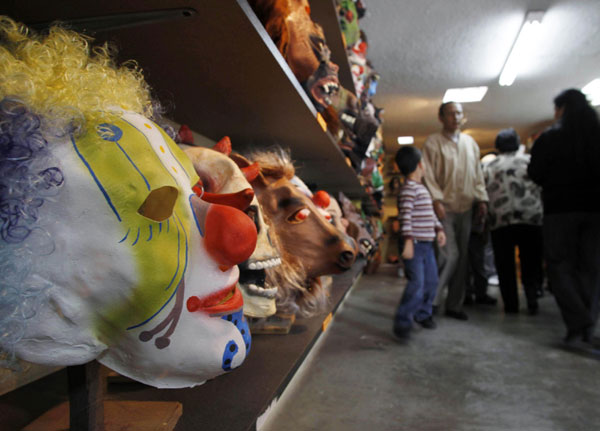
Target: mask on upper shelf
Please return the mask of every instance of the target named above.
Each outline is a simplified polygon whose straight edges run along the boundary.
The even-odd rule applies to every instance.
[[[323,114],[324,119],[333,135],[338,137],[338,144],[346,156],[350,158],[352,167],[358,171],[371,141],[375,135],[380,124],[379,120],[372,114],[371,110],[372,104],[368,103],[364,104],[350,91],[346,90],[344,87],[340,87],[340,91],[333,99],[333,103]]]
[[[319,112],[331,104],[331,98],[339,89],[338,73],[339,67],[330,60],[330,50],[327,46],[322,28],[310,19],[310,7],[307,0],[250,0],[249,3],[255,12],[298,80],[302,85]]]
[[[277,305],[279,311],[293,311],[297,308],[299,313],[306,316],[322,311],[326,301],[324,293],[318,285],[317,276],[339,273],[348,270],[355,261],[356,254],[355,245],[352,240],[333,226],[323,215],[318,207],[291,181],[295,174],[295,169],[288,154],[280,150],[253,153],[249,158],[259,164],[261,174],[252,183],[265,215],[270,221],[279,240],[282,259],[282,266],[267,269],[267,276],[279,289]]]
[[[281,264],[280,254],[274,245],[275,240],[273,231],[264,219],[262,210],[249,182],[255,179],[258,174],[258,166],[249,162],[240,155],[232,154],[229,138],[225,137],[212,149],[192,146],[181,146],[190,158],[203,184],[204,200],[213,201],[215,197],[222,200],[229,199],[233,202],[238,202],[237,208],[243,211],[254,221],[258,236],[255,250],[247,260],[239,264],[240,274],[239,284],[244,300],[244,315],[257,318],[270,316],[276,313],[275,299],[277,294],[277,287],[267,283],[265,270]],[[243,194],[247,197],[244,201],[238,197]]]
[[[236,286],[239,273],[236,265],[250,256],[256,244],[256,229],[247,215],[233,207],[203,202],[191,188],[199,180],[189,159],[157,125],[141,114],[152,112],[148,90],[139,71],[109,66],[112,62],[104,50],[97,48],[91,56],[87,38],[70,31],[52,28],[46,37],[25,36],[12,21],[4,20],[0,29],[3,37],[0,121],[2,235],[0,253],[3,278],[1,288],[0,344],[2,348],[30,362],[51,365],[77,365],[95,359],[127,377],[161,388],[191,387],[241,365],[250,348],[250,336],[242,314],[242,297]]]
[[[360,30],[358,22],[359,16],[355,2],[352,0],[340,0],[339,2],[338,10],[340,26],[345,40],[346,46],[351,46],[360,38]]]

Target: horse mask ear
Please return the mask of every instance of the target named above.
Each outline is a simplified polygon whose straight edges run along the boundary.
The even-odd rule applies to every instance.
[[[254,187],[267,187],[268,183],[267,181],[260,171],[260,168],[257,162],[252,163],[247,159],[243,156],[239,154],[231,153],[230,157],[238,166],[241,169],[249,183]]]

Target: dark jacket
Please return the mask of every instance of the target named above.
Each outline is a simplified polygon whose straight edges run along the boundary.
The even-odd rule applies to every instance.
[[[542,197],[545,214],[572,212],[600,212],[600,141],[595,144],[580,161],[576,161],[576,149],[565,132],[558,126],[554,126],[541,134],[534,144],[531,154],[531,159],[528,169],[528,174],[531,179],[542,187]]]

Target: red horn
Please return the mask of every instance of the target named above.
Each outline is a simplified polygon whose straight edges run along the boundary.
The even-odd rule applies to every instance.
[[[241,168],[242,171],[248,182],[250,182],[254,181],[259,174],[260,172],[260,168],[257,162],[254,163],[246,167]]]
[[[213,148],[213,150],[215,150],[228,156],[229,156],[232,150],[231,142],[229,137],[225,135]]]
[[[242,211],[246,210],[249,206],[251,202],[254,197],[254,191],[250,188],[248,188],[236,193],[223,194],[219,194],[204,192],[201,198],[205,201],[211,203],[215,204],[219,204],[236,208]]]
[[[194,138],[192,132],[188,126],[184,124],[180,126],[178,133],[179,138],[182,143],[190,145],[193,145],[194,141]]]

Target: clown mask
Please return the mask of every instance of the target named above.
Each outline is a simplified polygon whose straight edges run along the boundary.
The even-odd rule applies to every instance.
[[[248,259],[256,245],[256,230],[250,218],[234,207],[205,202],[191,190],[199,179],[190,161],[162,130],[143,116],[131,112],[117,111],[98,121],[87,121],[85,133],[53,135],[40,127],[40,121],[21,104],[5,99],[0,110],[3,124],[12,123],[2,131],[3,152],[36,141],[58,164],[47,165],[34,154],[30,154],[29,175],[46,179],[46,189],[57,189],[53,196],[36,200],[33,224],[14,216],[3,229],[2,246],[4,269],[9,268],[14,285],[5,290],[25,299],[37,285],[36,305],[26,320],[2,323],[2,329],[12,330],[13,337],[0,339],[3,346],[25,360],[46,365],[68,365],[81,364],[95,359],[125,376],[159,388],[173,388],[194,386],[240,365],[250,349],[250,335],[242,313],[242,297],[236,286],[239,273],[236,265]],[[12,196],[2,189],[2,201],[25,205],[32,200]],[[38,237],[41,231],[46,242],[46,247],[31,247],[30,241]],[[2,306],[20,306],[4,297]],[[23,169],[12,171],[11,176],[22,175]],[[28,271],[16,271],[24,264]]]

